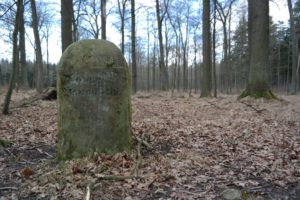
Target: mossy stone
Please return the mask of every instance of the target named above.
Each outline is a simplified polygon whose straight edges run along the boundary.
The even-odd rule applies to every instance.
[[[131,89],[131,83],[130,74],[127,63],[120,50],[111,42],[104,40],[82,40],[69,46],[63,54],[59,63],[58,72],[57,88],[59,109],[58,110],[58,159],[64,160],[86,156],[95,152],[112,154],[123,151],[129,151],[131,147],[131,132],[130,128],[131,118],[131,103],[130,99]]]

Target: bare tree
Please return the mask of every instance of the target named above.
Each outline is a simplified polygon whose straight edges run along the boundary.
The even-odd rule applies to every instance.
[[[223,5],[217,0],[216,3],[216,8],[219,15],[219,18],[222,23],[223,31],[223,50],[224,54],[223,65],[223,79],[225,79],[223,83],[227,90],[227,93],[230,89],[231,85],[231,70],[232,72],[229,62],[229,45],[230,47],[229,39],[228,34],[229,36],[228,29],[228,25],[230,28],[230,25],[228,23],[228,19],[230,16],[231,11],[233,3],[237,0],[228,0],[223,3]]]
[[[19,45],[20,57],[20,61],[21,71],[20,69],[21,75],[20,74],[21,79],[20,84],[25,89],[29,88],[27,68],[26,58],[26,54],[25,37],[25,32],[24,13],[24,4],[23,0],[21,0],[22,2],[20,6],[20,17],[19,32],[20,34],[19,39],[20,37]]]
[[[291,94],[296,94],[297,88],[297,51],[297,40],[295,32],[295,22],[293,13],[293,9],[292,2],[291,0],[287,0],[289,13],[290,19],[291,38],[290,43],[291,41],[292,51],[292,79],[291,90]]]
[[[133,86],[132,84],[133,90],[134,95],[137,91],[137,74],[136,57],[136,30],[135,25],[136,27],[135,20],[135,0],[131,0],[131,39],[132,49],[131,47],[132,55],[132,72]]]
[[[212,63],[211,58],[211,41],[210,22],[210,0],[203,0],[203,50],[203,71],[202,76],[201,93],[201,97],[207,97],[211,96],[211,90],[212,86],[211,75],[212,77],[211,70]]]
[[[216,24],[217,18],[216,20],[217,8],[217,0],[213,0],[213,6],[214,4],[213,9],[214,7],[213,15],[213,42],[212,40],[213,48],[213,64],[212,68],[213,74],[214,96],[215,97],[217,97],[217,85],[216,68]]]
[[[73,17],[73,0],[61,0],[61,25],[62,43],[62,53],[73,41],[72,37],[73,35],[72,29]]]
[[[162,33],[162,29],[163,21],[167,13],[168,6],[169,0],[164,0],[164,9],[161,13],[161,6],[159,0],[156,0],[156,7],[157,25],[158,30],[159,46],[159,50],[160,54],[159,59],[160,77],[160,89],[165,91],[166,90],[168,89],[168,73],[167,66],[165,66],[165,65],[164,58],[165,60],[164,51],[163,38]]]
[[[125,22],[126,10],[126,6],[127,0],[118,0],[118,12],[120,17],[121,23],[120,31],[121,33],[121,50],[124,55],[125,34]]]
[[[34,34],[35,42],[36,63],[37,67],[36,86],[36,88],[38,93],[41,93],[43,89],[43,61],[41,45],[39,33],[38,28],[38,23],[39,25],[37,14],[35,0],[30,0],[31,5],[32,17],[32,26]]]
[[[101,27],[99,23],[100,19],[101,9],[101,7],[99,3],[97,3],[97,0],[92,0],[90,1],[86,1],[83,7],[83,11],[84,15],[83,15],[82,19],[85,24],[82,23],[81,26],[83,30],[84,30],[91,35],[95,39],[99,39]]]
[[[101,39],[107,40],[106,39],[106,20],[107,16],[106,9],[106,5],[107,1],[105,0],[101,0]]]
[[[17,3],[17,10],[15,18],[15,25],[13,33],[13,45],[12,68],[13,66],[12,71],[9,83],[8,92],[7,90],[6,96],[4,101],[3,110],[2,109],[3,114],[8,114],[9,112],[9,107],[11,99],[11,97],[14,85],[17,67],[19,61],[18,50],[18,33],[20,21],[20,9],[22,5],[22,0],[18,0]]]

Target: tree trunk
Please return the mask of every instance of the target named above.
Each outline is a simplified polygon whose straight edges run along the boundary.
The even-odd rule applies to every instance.
[[[73,14],[73,0],[61,0],[61,25],[62,43],[62,52],[73,42],[72,35],[73,31],[72,33]]]
[[[122,0],[120,3],[120,0],[118,0],[118,9],[120,17],[121,23],[120,31],[121,33],[121,50],[123,55],[124,55],[124,51],[125,35],[125,14],[126,4],[127,0]]]
[[[153,63],[152,72],[152,89],[154,90],[156,89],[155,85],[156,87],[156,46],[155,37],[154,39],[153,54],[153,61],[152,65]]]
[[[35,0],[30,0],[31,4],[32,16],[32,24],[34,35],[35,40],[35,44],[36,48],[35,47],[36,59],[37,69],[36,84],[36,88],[38,93],[42,93],[43,87],[43,60],[42,55],[41,44],[38,29],[38,21],[36,9]],[[72,33],[71,34],[72,36]]]
[[[25,89],[27,89],[29,88],[28,77],[27,67],[26,58],[26,52],[25,39],[25,35],[24,16],[24,4],[23,0],[20,1],[22,1],[20,9],[20,23],[19,27],[20,39],[19,43],[20,57],[21,75],[21,87]]]
[[[137,74],[136,57],[136,45],[135,24],[135,0],[131,0],[131,34],[132,54],[132,78],[133,82],[132,88],[133,90],[131,91],[135,94],[137,91]]]
[[[290,17],[290,24],[291,34],[291,38],[292,54],[292,73],[291,88],[290,90],[291,94],[296,94],[297,86],[297,49],[297,41],[295,31],[295,24],[293,12],[292,2],[291,0],[287,0],[289,13]]]
[[[101,0],[101,38],[105,40],[106,40],[106,16],[107,18],[106,14],[107,16],[106,11],[106,0]]]
[[[160,78],[160,89],[164,91],[166,91],[168,88],[168,73],[165,65],[164,58],[164,50],[163,43],[162,30],[162,26],[163,16],[160,16],[160,9],[159,0],[156,0],[156,12],[158,29],[159,45],[159,49],[160,53],[159,58]]]
[[[149,19],[149,12],[147,12],[147,92],[150,92],[150,34]]]
[[[21,1],[23,0],[18,0],[17,5],[17,9],[15,21],[15,25],[13,33],[13,47],[12,66],[12,70],[9,83],[8,90],[4,101],[3,110],[2,109],[3,114],[9,114],[9,107],[11,99],[11,97],[14,85],[17,66],[19,64],[18,47],[18,33],[20,22],[20,10],[23,2]]]
[[[210,22],[210,0],[203,0],[203,71],[202,76],[201,93],[201,97],[207,97],[211,96],[211,87],[212,83],[211,78],[211,67],[212,63],[211,58],[211,41]]]
[[[217,12],[216,8],[217,4],[217,0],[214,0],[214,5],[213,22],[213,65],[212,69],[213,73],[214,91],[214,97],[217,97],[217,88],[216,67],[216,12]]]
[[[269,0],[248,0],[249,2],[252,1],[252,5],[249,9],[249,13],[251,13],[250,24],[250,36],[249,40],[251,41],[250,50],[250,65],[249,82],[247,86],[245,91],[243,91],[239,98],[243,98],[249,96],[256,98],[263,98],[272,99],[276,97],[272,92],[267,82],[267,71],[269,52]]]

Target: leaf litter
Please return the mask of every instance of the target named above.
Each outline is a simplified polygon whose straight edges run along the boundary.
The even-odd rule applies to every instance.
[[[249,98],[238,100],[236,95],[223,95],[217,98],[205,98],[176,96],[172,97],[165,93],[153,94],[140,93],[132,97],[133,111],[132,129],[134,134],[134,146],[131,154],[122,153],[112,156],[96,154],[80,159],[60,163],[55,159],[57,102],[53,101],[36,101],[30,105],[26,106],[21,102],[33,95],[32,91],[26,92],[20,91],[14,94],[12,104],[12,114],[5,116],[0,113],[0,138],[12,142],[11,146],[0,149],[0,199],[155,199],[220,199],[223,193],[229,189],[236,189],[254,198],[269,199],[300,199],[300,105],[299,96],[284,96],[284,101],[256,100]]]

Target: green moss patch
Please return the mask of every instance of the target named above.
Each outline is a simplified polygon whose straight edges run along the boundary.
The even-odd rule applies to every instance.
[[[271,99],[278,99],[277,97],[272,91],[266,82],[262,81],[261,82],[249,83],[246,89],[240,94],[239,99],[247,97],[252,97],[256,99],[260,98]]]

